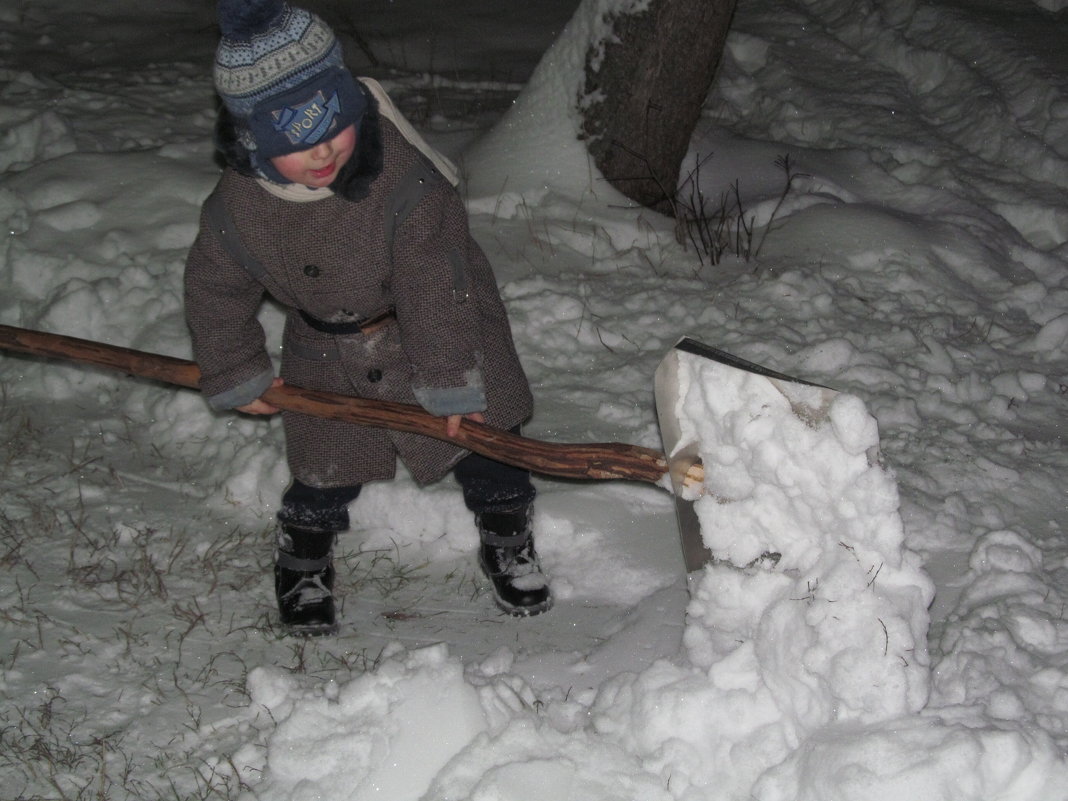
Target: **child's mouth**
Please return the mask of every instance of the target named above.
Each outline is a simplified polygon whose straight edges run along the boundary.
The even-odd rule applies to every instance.
[[[321,179],[331,176],[335,170],[336,165],[332,163],[322,168],[310,171],[311,175],[316,179]]]

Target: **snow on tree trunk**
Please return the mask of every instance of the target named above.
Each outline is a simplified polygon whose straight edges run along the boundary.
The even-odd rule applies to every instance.
[[[624,195],[644,205],[670,214],[680,167],[718,65],[736,0],[652,0],[630,11],[610,15],[612,36],[592,45],[586,58],[584,95],[582,99],[582,132],[599,171]]]
[[[535,204],[548,192],[567,194],[580,203],[589,198],[614,203],[622,200],[616,185],[653,184],[649,179],[620,183],[619,178],[655,174],[666,187],[672,187],[718,62],[735,0],[583,0],[563,31],[543,57],[524,89],[500,121],[462,155],[467,194],[474,208],[503,213],[520,199]],[[600,158],[596,153],[629,150],[641,155],[637,167]],[[665,193],[653,192],[654,203]],[[653,150],[650,140],[660,143]]]

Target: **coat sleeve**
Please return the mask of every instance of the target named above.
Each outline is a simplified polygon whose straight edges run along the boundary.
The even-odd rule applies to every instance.
[[[471,291],[473,282],[487,280],[479,272],[472,256],[484,258],[469,235],[466,212],[456,191],[445,181],[439,179],[412,210],[395,234],[393,249],[393,292],[405,355],[412,367],[412,388],[418,402],[433,415],[447,415],[485,411],[487,407],[483,361],[481,305],[479,293]],[[496,283],[489,272],[488,280]]]
[[[275,372],[265,346],[265,335],[257,316],[265,290],[224,248],[202,211],[199,233],[187,257],[184,279],[185,315],[191,333],[194,358],[201,370],[200,389],[213,409],[227,409],[244,405],[259,397],[269,388]]]

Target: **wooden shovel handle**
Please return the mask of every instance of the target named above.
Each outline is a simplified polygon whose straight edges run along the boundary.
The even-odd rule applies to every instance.
[[[625,443],[552,443],[519,436],[465,419],[455,437],[447,436],[445,419],[431,415],[418,406],[386,401],[373,400],[302,388],[286,384],[267,391],[262,398],[276,407],[317,417],[418,434],[449,442],[504,463],[552,476],[579,479],[624,479],[658,483],[668,470],[668,463],[663,454],[655,450]],[[114,369],[125,373],[199,390],[200,370],[194,362],[77,338],[0,325],[0,349],[31,355],[55,358]]]

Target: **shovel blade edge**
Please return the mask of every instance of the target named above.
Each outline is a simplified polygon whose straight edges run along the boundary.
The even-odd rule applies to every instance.
[[[684,352],[677,344],[660,362],[654,375],[654,397],[661,437],[669,466],[668,473],[672,486],[683,561],[688,574],[701,569],[713,556],[704,543],[694,500],[686,498],[687,489],[684,485],[684,476],[699,458],[698,443],[683,435],[679,407],[682,390],[679,374],[679,353]],[[692,341],[685,338],[679,343]]]

